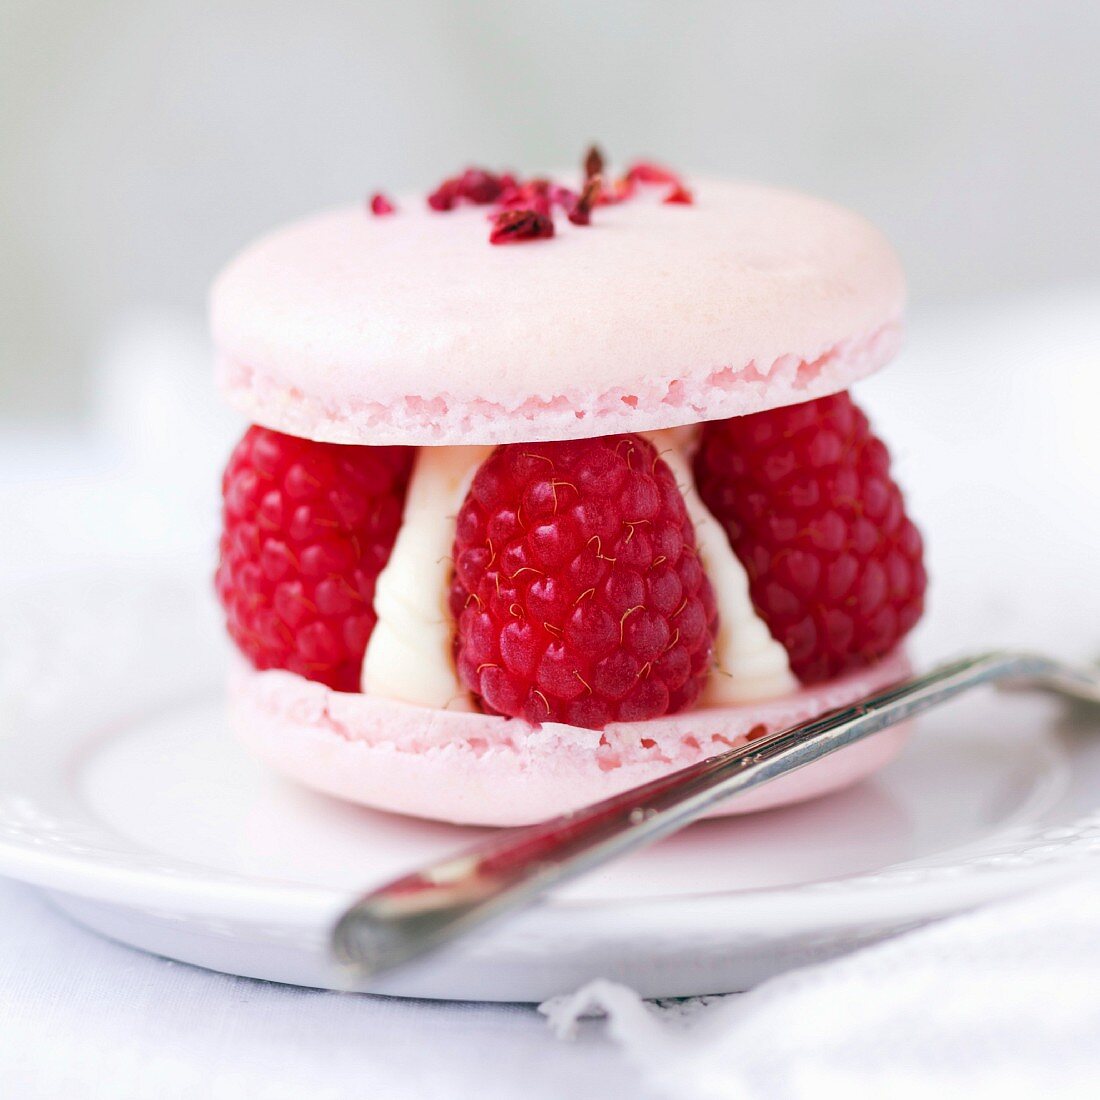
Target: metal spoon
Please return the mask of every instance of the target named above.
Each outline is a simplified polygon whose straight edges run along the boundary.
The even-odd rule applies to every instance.
[[[331,933],[333,954],[361,978],[387,971],[440,946],[494,918],[528,904],[552,888],[614,858],[684,827],[719,801],[769,782],[982,684],[1035,688],[1100,705],[1100,676],[1038,655],[995,651],[956,660],[802,724],[763,737],[586,808],[534,825],[501,831],[483,843],[429,865],[365,894],[344,913]]]

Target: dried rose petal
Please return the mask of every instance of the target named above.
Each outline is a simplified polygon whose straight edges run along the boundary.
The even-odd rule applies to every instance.
[[[627,173],[627,178],[634,182],[648,184],[671,184],[679,186],[681,182],[678,174],[663,166],[651,162],[639,161],[630,166]]]
[[[564,210],[569,210],[575,205],[579,198],[578,193],[570,188],[556,184],[551,184],[549,195],[552,204],[560,205]]]
[[[394,203],[382,192],[375,192],[371,197],[369,201],[369,208],[372,214],[378,216],[390,214],[394,213],[397,209]]]
[[[601,187],[599,205],[614,205],[625,201],[634,195],[636,188],[635,181],[627,176],[614,181],[610,187]]]
[[[520,183],[504,191],[497,201],[507,209],[532,209],[545,217],[549,217],[551,212],[551,185],[549,180],[539,178]]]
[[[427,200],[429,206],[434,210],[441,212],[451,211],[459,198],[459,179],[451,178],[443,181],[435,191],[428,195]]]
[[[579,192],[543,178],[524,180],[511,173],[494,173],[482,168],[468,167],[459,175],[444,180],[426,199],[432,210],[449,211],[462,203],[493,207],[490,241],[495,244],[547,238],[554,236],[553,207],[560,207],[571,223],[581,226],[590,225],[593,207],[621,203],[633,197],[639,185],[665,184],[671,187],[663,199],[664,203],[688,205],[694,202],[692,193],[670,169],[649,161],[639,161],[632,164],[625,175],[609,183],[604,176],[604,158],[600,149],[593,144],[584,157],[584,183]],[[372,201],[371,208],[376,213],[391,213],[395,208],[389,199],[379,193]]]
[[[550,217],[534,209],[509,209],[497,214],[489,239],[491,244],[506,244],[553,237],[554,233],[554,225]]]
[[[590,224],[591,218],[591,210],[600,200],[602,188],[602,175],[596,174],[587,180],[580,196],[568,211],[567,215],[570,222],[577,225],[586,226]]]
[[[496,201],[502,192],[503,186],[501,177],[495,174],[479,168],[467,168],[459,179],[457,185],[457,191],[460,196],[477,205],[486,205]]]
[[[605,161],[601,151],[598,146],[594,144],[588,148],[583,164],[585,177],[586,181],[595,176],[603,174]]]

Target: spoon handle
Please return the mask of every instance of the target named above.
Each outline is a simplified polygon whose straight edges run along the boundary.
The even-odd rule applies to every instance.
[[[531,826],[503,830],[479,845],[426,866],[364,895],[346,911],[334,928],[332,946],[336,957],[362,977],[383,972],[421,955],[490,920],[529,903],[552,888],[618,856],[683,828],[721,800],[767,783],[982,684],[1000,683],[1039,688],[1100,704],[1100,678],[1038,655],[995,651],[955,660],[802,724],[763,737],[583,809]]]

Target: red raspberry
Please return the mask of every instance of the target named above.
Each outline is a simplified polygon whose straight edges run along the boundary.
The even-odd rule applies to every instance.
[[[413,448],[348,446],[312,442],[252,426],[237,445],[223,475],[223,529],[215,587],[227,614],[228,633],[257,669],[283,668],[342,691],[358,691],[363,654],[376,620],[373,605],[375,583],[390,554],[399,527]]]
[[[650,443],[635,434],[594,439],[499,446],[479,469],[457,519],[451,605],[457,623],[456,656],[460,677],[489,710],[534,722],[557,721],[597,730],[611,722],[649,719],[680,710],[699,697],[710,663],[717,616],[712,590],[697,556],[694,530],[672,473]]]
[[[888,450],[870,430],[867,419],[846,392],[814,401],[705,425],[695,461],[695,477],[702,499],[724,527],[732,547],[748,572],[753,604],[786,650],[794,673],[804,683],[818,682],[870,663],[887,654],[921,617],[926,582],[920,534],[906,515],[901,492],[890,476]]]

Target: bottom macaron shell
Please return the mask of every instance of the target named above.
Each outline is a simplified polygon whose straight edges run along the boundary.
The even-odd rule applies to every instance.
[[[867,669],[780,699],[740,706],[698,709],[656,720],[608,726],[603,732],[549,723],[536,729],[521,720],[468,712],[434,710],[361,694],[340,693],[285,671],[256,671],[238,664],[230,682],[230,722],[247,748],[280,772],[313,789],[377,809],[462,824],[507,826],[533,823],[596,802],[761,735],[811,718],[904,678],[911,666],[899,651]],[[904,724],[885,731],[714,810],[715,814],[745,813],[801,801],[850,785],[886,765],[900,752],[909,730]]]

